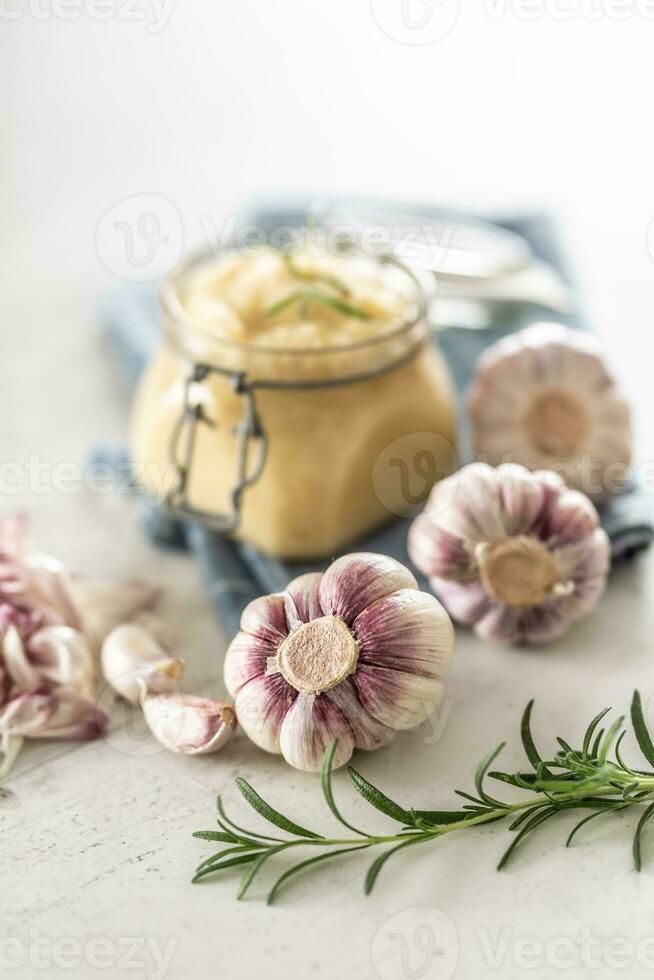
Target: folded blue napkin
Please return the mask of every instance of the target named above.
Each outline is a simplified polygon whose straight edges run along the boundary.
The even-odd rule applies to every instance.
[[[144,523],[147,533],[162,545],[188,548],[200,564],[212,599],[217,609],[227,636],[231,638],[238,630],[241,611],[250,600],[264,593],[281,591],[290,579],[305,571],[321,569],[328,563],[280,561],[264,556],[251,546],[237,542],[192,523],[172,520],[159,506],[146,502]],[[135,384],[144,365],[159,342],[159,306],[157,289],[148,284],[129,287],[107,297],[100,310],[100,325],[118,358],[130,387]],[[481,330],[453,327],[439,330],[438,342],[448,362],[460,399],[469,386],[477,357],[485,347],[507,333],[520,328],[537,319],[560,320],[570,325],[583,326],[578,310],[561,318],[532,304],[523,304],[514,308],[510,319]],[[610,537],[614,560],[629,558],[650,545],[654,536],[649,498],[635,488],[610,501],[601,511],[602,524]],[[567,279],[549,219],[542,216],[532,216],[498,224],[524,236],[537,257],[547,262]],[[409,565],[406,542],[409,520],[399,518],[348,549],[366,550],[388,554]],[[247,221],[266,230],[280,225],[303,224],[306,216],[304,210],[282,210],[264,207],[247,216]],[[462,445],[468,445],[465,413],[461,411]],[[421,215],[429,218],[430,208],[420,208]],[[107,459],[106,451],[101,450],[95,457]]]

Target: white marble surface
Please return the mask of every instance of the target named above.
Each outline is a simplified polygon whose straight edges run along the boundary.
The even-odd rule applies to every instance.
[[[9,110],[3,118],[2,328],[0,433],[3,460],[80,463],[94,440],[122,440],[127,420],[126,397],[111,361],[91,328],[97,294],[113,280],[93,248],[96,228],[106,210],[124,196],[147,192],[165,194],[184,216],[187,241],[198,236],[199,215],[209,210],[217,220],[245,193],[313,188],[358,189],[488,208],[550,205],[558,214],[591,310],[638,407],[640,459],[652,459],[652,262],[645,243],[652,213],[651,22],[495,20],[467,9],[449,38],[424,48],[401,46],[380,34],[365,4],[243,3],[219,10],[178,4],[165,31],[151,36],[139,22],[23,18],[3,25],[2,87]],[[0,804],[1,934],[20,943],[3,947],[7,977],[161,976],[151,950],[170,955],[166,977],[349,978],[478,978],[650,976],[654,965],[653,864],[638,875],[631,868],[630,837],[634,816],[595,822],[569,852],[562,849],[569,819],[547,826],[504,873],[493,871],[506,837],[498,825],[399,857],[385,871],[372,898],[363,898],[361,884],[367,858],[354,858],[298,881],[272,910],[261,902],[261,884],[243,904],[234,902],[236,875],[191,887],[191,869],[210,849],[189,834],[213,823],[213,796],[219,790],[239,816],[246,815],[232,782],[239,773],[301,821],[331,829],[316,782],[237,738],[220,756],[189,761],[159,752],[120,717],[111,737],[95,744],[29,746]],[[653,559],[617,571],[601,609],[554,648],[541,654],[488,649],[461,632],[443,729],[404,734],[387,750],[355,760],[368,776],[399,798],[421,806],[450,804],[452,788],[469,786],[476,762],[491,744],[508,738],[505,766],[519,766],[518,723],[524,703],[536,696],[535,731],[543,742],[558,732],[575,741],[588,717],[608,702],[624,709],[635,686],[652,695]],[[223,637],[196,570],[183,556],[159,553],[140,538],[134,502],[125,497],[49,491],[2,496],[2,513],[28,508],[37,541],[82,573],[94,576],[148,575],[165,585],[193,685],[220,693]],[[438,925],[442,954],[430,961],[419,949],[423,925]],[[345,808],[362,821],[363,810],[340,776],[335,785]]]

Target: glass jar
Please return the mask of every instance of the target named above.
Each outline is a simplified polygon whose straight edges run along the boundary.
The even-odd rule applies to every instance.
[[[180,292],[188,276],[207,256],[192,259],[165,284],[163,292],[164,334],[160,348],[141,379],[133,410],[131,447],[135,471],[142,486],[178,514],[231,534],[270,555],[292,559],[328,557],[399,514],[407,513],[424,499],[435,479],[449,474],[455,467],[455,410],[449,373],[426,323],[424,290],[415,274],[392,257],[375,259],[389,267],[411,302],[411,314],[390,331],[348,344],[310,349],[267,347],[218,335],[187,315]]]

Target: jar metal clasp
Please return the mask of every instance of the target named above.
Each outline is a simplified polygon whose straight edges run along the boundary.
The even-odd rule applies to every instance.
[[[171,434],[170,457],[174,469],[175,483],[165,498],[166,507],[175,516],[200,522],[214,530],[225,533],[236,530],[240,521],[243,495],[246,489],[257,481],[263,472],[268,451],[268,438],[257,411],[254,386],[243,371],[231,371],[203,363],[194,363],[184,383],[182,412]],[[189,479],[193,463],[199,426],[217,427],[219,422],[209,417],[202,402],[194,398],[194,388],[213,373],[221,374],[230,380],[236,394],[242,397],[244,408],[243,416],[234,429],[238,441],[237,466],[234,485],[230,493],[230,510],[224,513],[207,511],[193,507],[189,500]],[[257,454],[253,468],[248,473],[248,463],[252,442],[257,445]]]

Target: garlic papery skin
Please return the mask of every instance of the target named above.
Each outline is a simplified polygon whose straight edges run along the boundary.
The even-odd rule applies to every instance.
[[[171,657],[146,630],[137,625],[128,623],[117,627],[109,634],[102,645],[101,660],[103,675],[112,688],[133,705],[139,703],[143,695],[149,693],[171,693],[177,689],[177,684],[183,673],[185,665],[183,660]]]
[[[574,622],[590,613],[605,590],[610,563],[610,549],[607,534],[599,527],[597,511],[589,499],[577,491],[569,489],[558,475],[548,471],[532,472],[517,464],[505,464],[495,469],[483,463],[470,464],[435,487],[422,514],[414,522],[409,533],[408,548],[413,562],[429,579],[431,586],[455,620],[471,626],[481,638],[512,644],[548,644],[563,635]]]
[[[269,752],[281,753],[289,764],[303,771],[318,771],[325,751],[335,737],[339,739],[332,764],[339,767],[347,762],[355,748],[373,750],[390,742],[399,730],[417,727],[434,711],[442,699],[442,679],[453,657],[454,633],[450,618],[435,597],[419,591],[413,573],[391,557],[361,552],[339,558],[323,573],[305,574],[291,581],[284,592],[255,599],[242,613],[241,630],[230,645],[225,662],[225,683],[233,699],[240,726],[255,744]]]
[[[476,457],[494,466],[513,461],[532,470],[548,469],[558,472],[569,485],[596,499],[622,491],[628,479],[632,450],[631,413],[627,402],[610,373],[596,339],[582,331],[551,323],[538,323],[490,345],[479,359],[469,396],[469,408]]]
[[[157,740],[167,749],[178,754],[193,755],[208,754],[218,750],[231,738],[236,726],[236,715],[232,706],[221,700],[185,694],[144,695],[141,703],[146,723]]]

